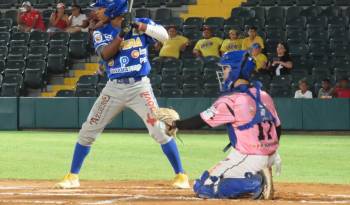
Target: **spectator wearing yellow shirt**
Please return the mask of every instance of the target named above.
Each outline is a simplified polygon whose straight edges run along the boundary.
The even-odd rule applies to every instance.
[[[159,57],[167,57],[174,58],[178,59],[180,56],[180,52],[185,50],[187,48],[185,47],[189,45],[189,39],[181,35],[178,35],[177,31],[176,26],[169,26],[168,29],[169,39],[163,43],[163,46],[161,43],[157,43],[156,46],[156,48],[160,49]]]
[[[261,44],[255,43],[251,46],[251,52],[254,59],[256,63],[256,72],[264,72],[268,73],[267,65],[268,61],[267,57],[261,52],[262,50],[262,49],[260,45]]]
[[[229,39],[225,39],[222,44],[221,49],[220,47],[221,55],[222,55],[227,52],[231,51],[242,50],[242,39],[240,39],[238,35],[238,31],[236,30],[232,29],[230,30],[229,31]]]
[[[264,49],[264,45],[263,40],[260,36],[258,36],[257,32],[257,28],[255,26],[251,26],[248,31],[248,37],[244,39],[243,38],[242,46],[242,50],[248,50],[254,43],[258,43],[261,47],[263,49]]]
[[[217,37],[213,37],[212,31],[210,27],[206,26],[204,26],[202,36],[203,34],[203,39],[200,39],[196,44],[193,50],[193,54],[197,57],[204,57],[213,56],[220,57],[219,49],[223,41],[222,39]]]

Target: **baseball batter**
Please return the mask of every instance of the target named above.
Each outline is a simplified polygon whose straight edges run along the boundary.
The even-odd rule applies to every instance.
[[[131,19],[130,13],[127,13],[128,9],[128,4],[127,0],[98,0],[95,5],[100,10],[104,10],[104,17],[102,12],[97,12],[100,19],[107,17],[109,18],[109,23],[93,32],[94,46],[97,54],[105,61],[106,66],[106,70],[109,80],[96,101],[91,110],[79,133],[79,137],[75,147],[70,173],[66,175],[62,181],[55,186],[59,188],[75,188],[80,186],[78,176],[84,160],[88,154],[93,143],[107,125],[117,115],[126,107],[135,111],[143,120],[151,136],[160,144],[162,149],[172,166],[176,175],[173,185],[176,188],[189,188],[188,178],[183,169],[176,143],[173,138],[165,133],[165,124],[154,119],[152,112],[159,107],[154,96],[148,75],[151,69],[148,57],[148,46],[158,41],[163,42],[169,38],[167,32],[162,26],[155,24],[152,20],[145,18],[139,18]]]
[[[196,180],[193,188],[198,197],[205,198],[236,198],[250,193],[254,199],[273,199],[273,187],[271,170],[271,166],[275,164],[279,171],[281,162],[277,151],[279,144],[279,139],[281,132],[281,124],[279,119],[272,99],[266,92],[262,91],[258,82],[251,88],[249,80],[251,74],[255,68],[255,62],[249,51],[234,51],[224,54],[220,62],[223,67],[223,82],[221,82],[223,94],[210,108],[196,116],[183,120],[170,120],[165,110],[163,117],[162,109],[157,110],[155,115],[157,119],[162,120],[166,123],[168,132],[177,129],[197,129],[204,126],[215,127],[226,124],[230,142],[230,147],[234,147],[227,157],[212,168],[204,172],[200,178]]]

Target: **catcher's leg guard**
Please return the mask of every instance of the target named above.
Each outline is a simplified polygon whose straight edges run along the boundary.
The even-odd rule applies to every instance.
[[[208,171],[206,171],[202,174],[201,178],[196,180],[193,188],[198,197],[203,198],[237,198],[245,194],[253,194],[253,199],[257,199],[261,196],[263,189],[263,179],[260,173],[254,175],[247,173],[245,178],[224,178],[220,179],[217,177],[210,176]]]

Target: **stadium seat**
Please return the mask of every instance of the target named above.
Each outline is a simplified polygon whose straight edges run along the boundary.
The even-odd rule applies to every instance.
[[[166,69],[172,70],[178,73],[181,73],[182,69],[182,61],[178,59],[173,59],[172,58],[164,60],[162,64],[162,68],[163,70]]]
[[[75,93],[74,90],[60,90],[56,93],[56,97],[75,97]]]
[[[162,76],[160,75],[154,74],[156,75],[150,75],[150,81],[153,88],[155,88],[159,89],[161,85],[162,80]]]
[[[5,69],[5,61],[4,60],[0,60],[0,73],[2,73]],[[0,76],[2,76],[1,74]],[[1,84],[0,83],[0,85],[1,85]]]
[[[177,0],[168,0],[166,3],[166,7],[180,7],[185,4],[185,1]]]
[[[11,47],[16,46],[27,46],[28,44],[29,37],[29,33],[21,32],[15,32],[17,33],[13,33],[11,37],[10,44]]]
[[[312,0],[296,0],[296,5],[299,6],[312,6],[314,3],[314,1]]]
[[[46,72],[46,61],[44,60],[30,60],[28,61],[27,61],[25,69],[40,69],[44,75]]]
[[[151,11],[148,9],[144,8],[140,8],[136,10],[135,13],[135,17],[140,18],[150,18],[151,16]]]
[[[239,18],[248,19],[253,17],[251,12],[247,9],[242,7],[236,7],[231,10],[231,18]]]
[[[250,10],[252,14],[252,17],[259,18],[263,20],[266,18],[266,14],[265,9],[264,7],[253,7],[255,8],[251,8]]]
[[[269,92],[272,97],[280,97],[289,98],[293,96],[292,93],[291,88],[288,86],[286,86],[278,84],[273,84],[273,82],[270,86]]]
[[[88,57],[89,55],[89,34],[86,32],[77,32],[72,34],[71,34],[69,42],[69,51],[70,57],[77,59],[83,59]]]
[[[286,11],[286,21],[287,23],[300,16],[300,13],[302,9],[303,8],[298,6],[294,6],[292,7],[288,7]]]
[[[334,4],[337,6],[350,6],[350,1],[346,0],[334,0]]]
[[[183,25],[185,29],[186,27],[189,28],[194,28],[200,30],[198,29],[202,28],[204,21],[204,19],[200,17],[190,17],[186,19]]]
[[[276,51],[277,45],[280,41],[281,40],[271,39],[267,39],[266,42],[265,49],[267,53],[275,53]]]
[[[50,46],[49,51],[50,54],[59,54],[64,56],[65,57],[69,56],[68,55],[68,48],[66,46],[62,45],[59,45],[55,46]]]
[[[55,0],[37,0],[36,4],[35,5],[36,8],[43,8],[41,9],[46,8],[51,6],[55,6],[55,2],[56,4]]]
[[[12,7],[15,6],[16,2],[17,4],[17,0],[0,0],[0,8],[3,9],[7,9]]]
[[[306,43],[308,41],[306,32],[303,30],[294,30],[288,29],[286,33],[286,36],[288,40],[296,40],[298,42],[302,43]]]
[[[278,18],[280,19],[284,19],[285,15],[284,8],[282,7],[272,7],[270,8],[269,8],[266,19],[268,21],[272,19]]]
[[[247,1],[242,3],[242,6],[250,7],[254,7],[258,5],[259,3],[260,5],[260,0],[249,0]]]
[[[24,74],[24,84],[28,87],[35,89],[43,87],[43,75],[42,70],[38,68],[39,69],[31,69],[27,68],[29,69],[25,69]]]
[[[193,45],[199,40],[202,38],[202,32],[194,28],[188,29],[184,28],[186,27],[184,25],[183,35],[188,38]],[[191,47],[186,47],[190,49],[190,52],[192,56],[192,49],[189,48]]]
[[[54,54],[50,53],[47,58],[47,68],[48,72],[57,74],[66,72],[68,69],[67,65],[66,64],[66,56],[65,56],[61,54]]]
[[[4,19],[0,19],[0,31],[3,32],[7,32],[11,30],[12,28],[13,20],[8,18],[2,18]]]
[[[183,95],[183,91],[181,89],[171,88],[168,89],[167,87],[166,89],[162,89],[161,91],[161,95],[162,97],[175,98],[181,98]]]
[[[0,46],[8,46],[10,39],[10,33],[8,32],[0,32]]]
[[[296,3],[295,2],[294,0],[278,0],[278,4],[277,2],[278,6],[292,6]]]
[[[278,40],[285,41],[285,33],[284,31],[279,29],[275,30],[276,29],[273,29],[266,31],[266,35],[268,39],[273,39]]]
[[[4,46],[0,46],[0,60],[5,60],[8,53],[8,48]]]
[[[17,25],[17,12],[19,11],[15,10],[8,10],[4,13],[3,18],[6,19],[10,19],[12,20],[11,25],[11,26],[9,29],[13,28],[12,27],[13,26]]]
[[[89,89],[81,88],[83,89],[77,88],[75,92],[75,96],[78,97],[97,97],[97,93],[96,89]]]
[[[32,46],[28,48],[30,49],[29,50],[28,59],[32,59],[41,60],[43,59],[46,60],[48,53],[48,47],[46,46]]]
[[[197,97],[201,97],[203,96],[203,92],[199,85],[197,84],[190,84],[187,83],[183,84],[183,97],[192,97],[190,98]]]
[[[151,72],[153,74],[159,74],[161,73],[162,65],[162,61],[160,60],[153,60],[149,63],[151,64],[151,69],[152,67]]]
[[[312,6],[308,7],[300,12],[300,15],[303,16],[308,17],[306,18],[313,17],[317,17],[321,11],[321,8],[316,6]],[[301,0],[304,1],[306,0]]]
[[[146,0],[145,2],[145,6],[148,7],[159,7],[165,2],[162,0]]]
[[[19,89],[20,91],[19,85],[16,83],[4,83],[2,84],[1,95],[3,97],[18,97],[20,94]]]
[[[15,70],[19,71],[15,73],[23,73],[25,68],[25,61],[23,60],[8,60],[6,63],[5,71],[6,70]]]
[[[341,9],[338,7],[328,6],[330,7],[326,7],[328,8],[322,10],[320,14],[322,16],[329,17],[327,18],[334,17],[339,17],[341,13]]]
[[[308,18],[307,23],[307,28],[316,27],[320,27],[324,29],[328,26],[327,23],[327,17],[323,16],[320,16],[316,17],[312,17]]]
[[[155,13],[155,20],[157,20],[168,19],[172,17],[172,10],[167,8],[159,8],[161,9],[157,9]]]
[[[201,74],[188,72],[187,69],[183,71],[183,76],[182,74],[183,82],[183,83],[187,83],[187,84],[195,82],[198,84],[202,84],[203,80],[203,78]],[[194,70],[189,70],[192,71]]]
[[[276,84],[285,86],[289,86],[291,84],[292,80],[290,75],[284,75],[280,76],[274,76],[271,81],[271,84]]]
[[[208,18],[207,18],[204,24],[205,25],[206,25],[213,29],[217,29],[222,30],[224,25],[224,18],[220,17],[210,17]]]
[[[318,6],[328,6],[333,4],[334,2],[334,0],[315,0],[315,4]]]
[[[220,95],[219,84],[217,83],[205,83],[204,86],[204,93],[203,93],[205,97],[218,97]]]
[[[268,90],[271,82],[271,78],[270,75],[262,74],[258,74],[260,73],[253,75],[252,77],[252,81],[260,81],[262,83],[263,87],[262,86],[263,90]]]
[[[203,71],[204,63],[202,59],[184,59],[183,62],[183,69],[199,70],[197,71],[201,72]]]
[[[238,31],[243,31],[244,24],[244,20],[239,18],[228,18],[230,19],[226,19],[224,25],[225,23],[224,27],[224,31],[227,32],[228,32],[229,29],[234,29]]]
[[[179,30],[181,30],[183,25],[184,21],[181,17],[170,17],[172,18],[162,20],[162,24],[166,27],[170,26],[174,26]]]
[[[97,84],[98,84],[99,78],[97,75],[84,75],[80,77],[77,83],[77,87],[82,88],[82,87],[87,88],[96,88]]]
[[[50,46],[59,46],[68,45],[69,37],[69,33],[65,32],[56,32],[51,35],[50,40],[49,42]]]
[[[276,0],[261,0],[260,3],[261,6],[271,6],[269,7],[275,6],[276,2]]]
[[[245,30],[248,30],[249,27],[253,26],[257,27],[258,31],[261,30],[263,30],[265,24],[264,20],[263,20],[259,18],[251,18],[245,21]]]
[[[193,54],[193,50],[195,41],[191,41],[191,44],[185,48],[185,49],[181,54],[181,59],[193,59],[196,57]]]
[[[182,85],[182,76],[175,74],[171,73],[173,74],[162,74],[162,82],[167,82],[165,83],[176,85],[176,89],[177,88],[181,85]]]
[[[136,8],[141,8],[143,5],[144,7],[145,1],[143,0],[134,0],[134,4],[133,7]]]
[[[48,44],[49,40],[49,34],[46,32],[34,31],[30,33],[30,35],[29,42],[30,46],[46,46]]]
[[[334,68],[333,72],[334,74],[333,76],[335,81],[337,82],[341,79],[345,77],[349,77],[349,69],[338,68]]]
[[[309,51],[309,47],[305,44],[304,43],[300,43],[298,44],[290,44],[289,47],[290,50],[289,50],[291,54],[297,54],[304,55],[308,55]]]
[[[272,18],[268,20],[265,23],[265,29],[281,29],[282,27],[282,30],[285,26],[285,24],[284,19],[280,18]]]

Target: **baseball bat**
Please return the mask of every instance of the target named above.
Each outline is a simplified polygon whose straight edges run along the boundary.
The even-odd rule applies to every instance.
[[[128,12],[131,13],[133,6],[134,0],[129,0],[129,3]]]

